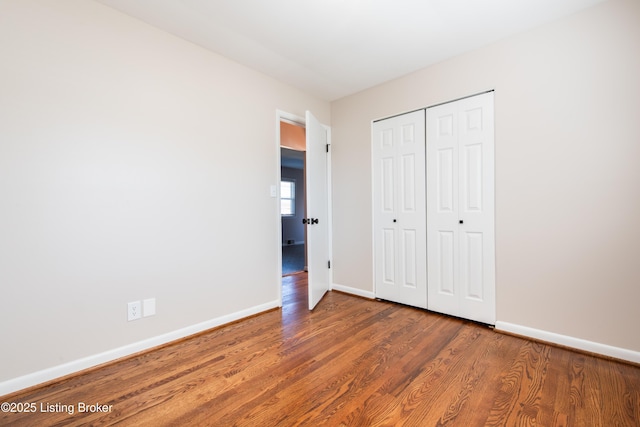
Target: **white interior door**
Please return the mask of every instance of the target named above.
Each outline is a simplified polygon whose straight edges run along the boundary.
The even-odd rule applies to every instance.
[[[427,235],[428,309],[489,324],[495,324],[495,247],[494,214],[494,112],[493,91],[427,109]]]
[[[329,242],[330,222],[328,204],[329,197],[328,178],[328,153],[329,135],[328,128],[319,122],[308,110],[306,116],[306,173],[307,229],[308,292],[309,304],[309,310],[313,309],[329,289],[330,285],[330,246]]]
[[[374,224],[375,297],[422,308],[427,308],[425,182],[425,111],[421,110],[374,122],[372,126],[372,140]]]

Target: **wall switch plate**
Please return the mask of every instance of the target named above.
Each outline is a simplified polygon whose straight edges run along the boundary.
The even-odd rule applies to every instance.
[[[149,298],[151,299],[147,299],[143,300],[143,317],[146,317],[151,316],[156,314],[156,299],[154,298]]]
[[[273,198],[277,197],[277,189],[276,185],[271,185],[270,188],[270,196]]]
[[[141,302],[139,301],[135,301],[133,302],[129,302],[127,306],[127,320],[130,321],[136,320],[141,318],[142,316],[142,311]]]

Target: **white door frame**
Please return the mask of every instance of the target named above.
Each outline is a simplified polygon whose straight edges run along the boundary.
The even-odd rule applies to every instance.
[[[276,282],[278,301],[278,306],[282,308],[282,226],[280,210],[280,194],[281,168],[281,159],[280,150],[281,144],[280,123],[285,122],[306,128],[306,118],[277,109],[276,112],[276,136],[275,140],[276,148],[276,169],[275,173],[276,181],[275,187],[276,195],[276,227],[277,231],[276,246],[277,259]],[[331,150],[329,150],[327,161],[327,189],[328,197],[327,204],[329,237],[328,235],[329,255],[330,260],[332,260],[332,187],[331,172]],[[329,269],[329,288],[331,291],[333,283],[333,267]],[[325,126],[327,133],[327,140],[329,145],[331,145],[331,127]]]

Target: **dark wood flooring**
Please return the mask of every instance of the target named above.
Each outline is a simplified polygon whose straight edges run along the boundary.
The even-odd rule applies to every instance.
[[[24,426],[84,425],[181,426],[320,426],[609,426],[640,426],[640,368],[494,332],[485,326],[396,304],[368,300],[336,292],[328,293],[313,313],[307,310],[305,273],[284,278],[284,308],[275,310],[229,325],[41,387],[1,398],[0,402],[34,403],[38,409],[33,413],[0,413],[0,425]],[[108,412],[79,412],[80,403],[107,405]]]

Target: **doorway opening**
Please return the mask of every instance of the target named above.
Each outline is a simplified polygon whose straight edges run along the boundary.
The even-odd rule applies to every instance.
[[[305,128],[298,124],[284,121],[280,121],[280,163],[281,167],[280,196],[280,205],[282,238],[282,275],[284,276],[307,271],[307,247],[306,228],[302,221],[306,216],[306,208],[305,155],[306,143]]]
[[[323,124],[310,112],[306,110],[304,118],[277,110],[276,140],[279,170],[282,162],[281,149],[283,145],[287,148],[305,153],[303,178],[305,192],[303,199],[304,203],[303,216],[291,221],[304,225],[304,242],[307,271],[299,274],[307,275],[309,311],[313,309],[330,289],[331,277],[331,197],[330,162],[331,128]],[[277,186],[273,184],[271,190],[272,197],[277,197],[280,204],[277,208],[280,217],[277,224],[278,230],[278,291],[280,304],[282,300],[282,258],[281,247],[290,240],[297,241],[283,236],[281,208],[285,204],[293,205],[292,201],[284,200],[278,195]],[[287,139],[286,133],[290,130],[297,132],[298,138]],[[283,171],[277,170],[277,184],[280,185],[280,176]]]

